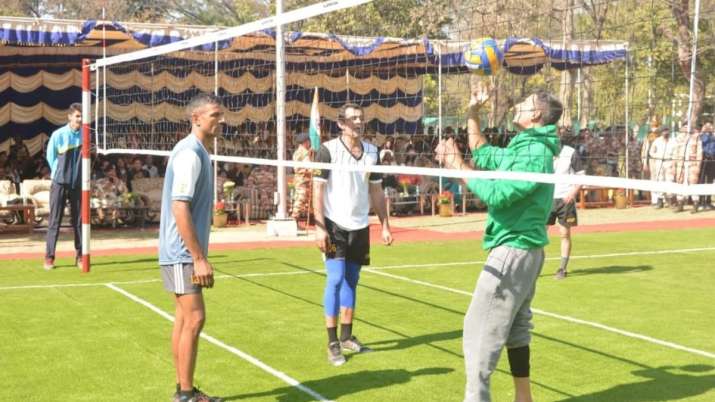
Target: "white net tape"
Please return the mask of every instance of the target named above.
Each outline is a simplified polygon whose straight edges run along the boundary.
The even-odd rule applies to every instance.
[[[210,159],[222,162],[250,165],[314,169],[319,170],[340,170],[362,172],[375,172],[393,175],[409,175],[452,178],[459,179],[514,180],[542,183],[560,183],[598,188],[615,188],[674,194],[686,196],[707,195],[715,194],[715,184],[697,184],[691,185],[640,179],[632,179],[586,175],[571,175],[505,171],[467,171],[437,168],[380,165],[370,166],[350,166],[324,163],[284,161],[259,158],[228,156],[216,156],[212,155]],[[120,149],[109,149],[101,152],[134,155],[140,154],[169,157],[170,152],[166,151],[134,150]]]

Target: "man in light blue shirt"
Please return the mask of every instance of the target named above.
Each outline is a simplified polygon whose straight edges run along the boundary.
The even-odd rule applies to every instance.
[[[210,397],[193,387],[193,377],[196,361],[199,336],[205,320],[205,312],[202,288],[213,287],[213,268],[207,259],[213,197],[213,177],[209,155],[206,149],[218,134],[224,118],[220,100],[212,95],[197,95],[187,107],[192,123],[192,132],[176,144],[169,159],[163,185],[159,246],[159,262],[165,289],[174,294],[176,315],[172,335],[172,348],[176,373],[176,385],[175,402],[221,402],[220,398]]]
[[[72,103],[67,114],[69,123],[53,132],[47,144],[46,158],[51,170],[50,209],[48,220],[48,230],[46,240],[46,251],[44,265],[44,269],[49,270],[54,269],[55,252],[57,240],[66,202],[70,204],[71,223],[74,233],[74,245],[76,253],[75,263],[79,268],[81,252],[81,222],[80,218],[81,196],[81,153],[82,141],[80,130],[82,119],[82,105],[78,103]]]

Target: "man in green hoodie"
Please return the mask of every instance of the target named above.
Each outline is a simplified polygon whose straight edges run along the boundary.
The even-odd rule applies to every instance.
[[[467,188],[488,206],[488,217],[482,246],[490,252],[479,278],[464,322],[463,345],[466,370],[465,402],[490,402],[490,376],[496,367],[502,348],[506,346],[515,388],[515,402],[532,402],[529,375],[529,349],[532,312],[529,308],[535,292],[535,284],[544,263],[543,247],[548,243],[545,225],[551,211],[554,185],[527,181],[470,179],[465,180]],[[487,170],[513,171],[539,173],[553,173],[553,157],[559,154],[560,144],[555,125],[562,114],[562,105],[556,98],[545,92],[537,92],[515,106],[514,123],[522,129],[504,149],[489,145],[479,126],[478,109],[489,99],[485,88],[477,86],[470,100],[468,122],[469,145],[472,152],[474,166]],[[437,158],[446,168],[472,170],[472,166],[462,159],[455,143],[451,139],[440,143],[436,150]]]

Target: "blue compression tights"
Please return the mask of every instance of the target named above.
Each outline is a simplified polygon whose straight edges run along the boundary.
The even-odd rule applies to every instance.
[[[324,295],[324,308],[326,316],[337,317],[339,312],[340,307],[350,308],[354,309],[356,301],[356,288],[359,278],[361,266],[353,262],[342,259],[327,259],[325,263],[327,274],[326,285]]]

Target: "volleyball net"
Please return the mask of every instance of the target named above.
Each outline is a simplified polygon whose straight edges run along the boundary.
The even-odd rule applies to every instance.
[[[647,105],[628,101],[633,89],[650,82],[651,72],[629,72],[629,57],[643,57],[644,48],[607,40],[595,47],[581,40],[579,30],[567,40],[517,40],[510,37],[516,27],[498,19],[495,24],[456,23],[448,29],[448,39],[431,42],[425,39],[370,38],[288,32],[283,34],[284,58],[277,59],[276,27],[369,2],[365,0],[330,1],[171,44],[98,60],[87,71],[91,79],[85,106],[93,142],[101,158],[134,159],[152,155],[160,171],[174,145],[192,130],[185,107],[198,93],[214,93],[224,106],[225,123],[210,152],[216,164],[216,175],[231,179],[232,171],[241,170],[245,185],[260,193],[255,201],[275,212],[275,193],[280,191],[278,178],[280,169],[345,169],[381,173],[388,178],[383,185],[395,187],[395,192],[439,193],[449,188],[462,190],[461,179],[516,180],[638,192],[645,201],[646,192],[695,197],[715,193],[715,184],[695,184],[683,179],[704,161],[702,155],[691,149],[691,135],[676,141],[678,126],[672,123],[673,144],[660,154],[643,153],[642,128],[631,127],[628,112],[645,110]],[[502,69],[482,79],[497,90],[479,116],[482,130],[491,145],[505,148],[519,131],[512,123],[512,106],[537,88],[545,88],[561,98],[566,108],[558,132],[563,144],[570,145],[583,161],[585,174],[547,174],[509,171],[458,171],[440,168],[433,151],[441,139],[454,138],[465,160],[470,159],[466,128],[466,104],[469,99],[471,73],[461,56],[475,37],[505,37],[497,42],[505,51]],[[338,111],[346,103],[358,104],[364,112],[363,138],[380,154],[381,165],[352,167],[290,160],[300,134],[317,133],[321,143],[339,136]],[[605,110],[594,111],[595,99],[585,106],[587,93],[614,98]],[[561,36],[560,28],[551,23],[538,25],[535,33],[550,38]],[[565,76],[572,90],[584,84],[584,95],[560,94],[558,88]],[[498,11],[478,10],[476,6],[456,11],[465,18],[478,14],[483,19]],[[610,124],[599,132],[589,127],[589,119],[599,115]],[[536,9],[524,11],[539,21],[552,21]],[[610,27],[610,37],[616,37],[623,24]],[[526,62],[537,50],[541,51],[535,63]],[[579,54],[577,62],[566,58],[571,54]],[[622,96],[610,92],[614,87]],[[623,85],[615,83],[625,77]]]

